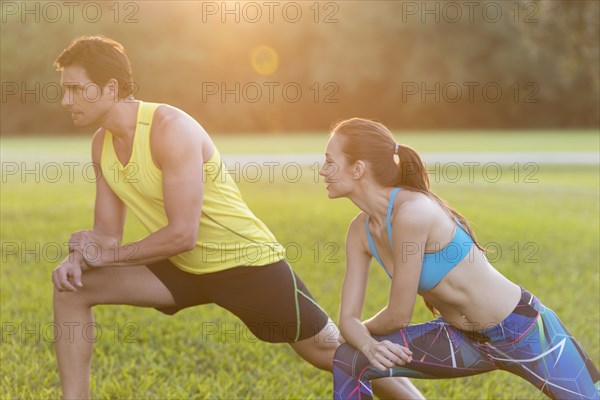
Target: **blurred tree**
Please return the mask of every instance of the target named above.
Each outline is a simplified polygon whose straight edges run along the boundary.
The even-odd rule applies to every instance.
[[[597,93],[600,87],[599,52],[600,22],[600,2],[591,0],[580,1],[520,0],[522,13],[531,12],[537,23],[516,23],[523,35],[524,42],[531,51],[533,60],[553,60],[557,63],[563,78],[559,85],[567,88],[584,75]]]
[[[558,103],[566,96],[575,101],[565,102],[569,106],[565,111],[574,113],[583,124],[598,127],[600,120],[598,99],[600,91],[600,2],[593,0],[554,1],[546,0],[521,0],[520,15],[530,14],[535,23],[516,23],[530,54],[531,59],[538,64],[548,64],[556,68],[558,77],[554,85],[547,88],[547,96]]]
[[[101,2],[104,18],[95,24],[80,18],[52,22],[3,13],[0,28],[0,72],[2,83],[1,134],[72,132],[71,122],[53,92],[41,90],[58,82],[59,74],[52,69],[52,61],[77,35],[104,34],[123,43],[132,62],[139,98],[176,105],[195,117],[211,132],[244,131],[279,132],[290,130],[323,130],[339,119],[357,115],[378,119],[398,128],[472,129],[600,127],[599,48],[599,1],[504,1],[476,2],[477,7],[469,11],[463,2],[409,2],[379,1],[299,2],[302,16],[296,23],[283,16],[283,2],[270,14],[263,2],[227,2],[230,12],[207,13],[207,6],[223,7],[221,2],[139,2],[132,22],[124,23],[125,10],[114,21],[114,2]],[[269,46],[277,56],[278,66],[264,75],[252,67],[251,54],[259,46]],[[262,18],[253,19],[247,4],[259,4]],[[39,85],[38,95],[23,93],[22,89],[34,90]],[[293,94],[298,87],[302,91],[298,99]],[[501,92],[497,100],[493,95],[498,88]],[[16,84],[19,93],[10,94]]]

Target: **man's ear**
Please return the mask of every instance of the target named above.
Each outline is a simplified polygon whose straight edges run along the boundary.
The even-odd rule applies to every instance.
[[[116,79],[112,78],[105,85],[103,89],[103,90],[108,92],[104,92],[108,94],[109,94],[112,99],[116,101],[118,99],[119,91],[119,85]]]

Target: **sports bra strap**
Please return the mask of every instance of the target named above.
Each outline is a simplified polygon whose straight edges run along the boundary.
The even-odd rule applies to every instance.
[[[370,216],[367,216],[366,221],[366,230],[369,247],[373,256],[378,262],[391,280],[391,277],[380,258],[373,240],[369,227]],[[386,222],[387,230],[390,243],[390,247],[392,247],[392,236],[391,215],[396,195],[401,188],[394,188],[391,193],[387,211]]]
[[[371,235],[369,227],[369,222],[370,218],[371,217],[367,216],[366,221],[366,230],[368,241],[369,247],[373,256],[378,262],[390,278],[391,280],[391,277],[385,268],[383,263],[381,259],[380,258]]]
[[[458,225],[450,243],[442,249],[434,253],[425,253],[423,259],[421,274],[419,280],[418,293],[422,293],[430,290],[437,285],[444,276],[462,260],[466,257],[474,243],[472,239],[457,217],[454,218]],[[390,195],[386,218],[386,226],[391,248],[392,246],[392,233],[391,216],[396,195],[401,188],[394,188]],[[392,278],[379,256],[369,228],[370,217],[367,214],[366,223],[366,230],[369,246],[371,253],[381,266],[391,280]],[[458,247],[459,254],[447,254],[451,248],[455,253]]]
[[[396,187],[392,191],[390,195],[390,199],[388,205],[386,220],[387,229],[389,241],[390,243],[390,247],[394,247],[392,245],[392,234],[391,215],[396,195],[400,189],[401,188]]]

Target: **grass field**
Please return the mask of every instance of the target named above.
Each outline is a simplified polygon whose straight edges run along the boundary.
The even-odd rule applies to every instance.
[[[331,397],[331,376],[304,363],[288,346],[259,343],[234,317],[212,304],[185,310],[170,318],[155,311],[124,306],[99,306],[94,309],[97,325],[92,378],[93,398],[217,398],[314,399]],[[434,190],[471,220],[480,241],[494,251],[487,255],[504,275],[533,292],[549,307],[554,309],[600,367],[599,176],[598,166],[540,166],[532,182],[507,167],[496,183],[484,178],[483,171],[475,170],[473,183],[464,178],[454,184],[443,179],[433,181]],[[82,179],[83,172],[75,167],[74,179],[53,180],[41,166],[38,173],[5,175],[3,167],[1,199],[1,221],[2,259],[0,293],[2,330],[0,398],[57,398],[61,395],[52,342],[52,284],[49,276],[65,249],[64,243],[73,231],[91,227],[95,184]],[[250,207],[290,249],[301,249],[301,254],[290,252],[290,261],[324,309],[337,321],[345,255],[342,250],[348,221],[358,212],[348,200],[328,200],[323,184],[316,180],[314,171],[305,169],[296,183],[276,173],[273,182],[265,179],[253,183],[239,178],[239,186]],[[561,151],[597,151],[598,135],[574,132],[544,135],[494,133],[483,137],[468,135],[413,137],[417,149],[424,151]],[[414,382],[427,398],[464,399],[544,399],[529,383],[502,371],[470,378]],[[258,151],[263,152],[322,151],[326,138],[303,135],[292,138],[216,138],[223,152]],[[54,156],[59,164],[63,155],[77,152],[89,153],[89,135],[84,139],[2,139],[2,163],[32,152]],[[373,268],[363,317],[372,315],[385,305],[389,283],[380,268]],[[135,240],[146,235],[139,223],[130,216],[126,226],[126,241]],[[413,322],[426,321],[430,316],[420,301]]]

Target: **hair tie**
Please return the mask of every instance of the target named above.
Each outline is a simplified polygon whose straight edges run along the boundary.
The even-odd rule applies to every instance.
[[[395,149],[394,154],[398,154],[399,148],[400,148],[400,144],[396,143],[395,145]]]

